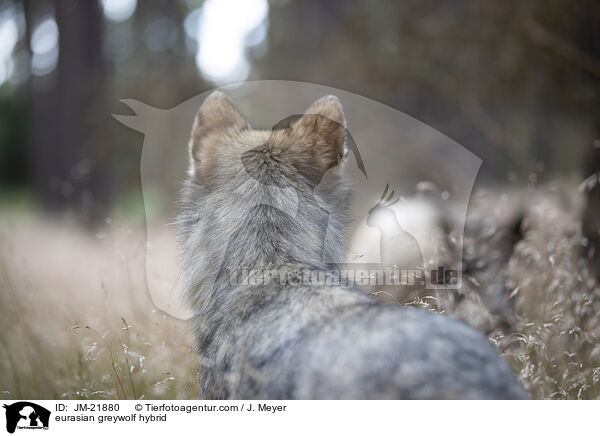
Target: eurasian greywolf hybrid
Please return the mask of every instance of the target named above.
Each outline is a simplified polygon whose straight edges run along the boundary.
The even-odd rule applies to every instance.
[[[446,316],[417,308],[386,304],[351,285],[316,284],[300,278],[300,271],[325,272],[336,267],[323,259],[343,260],[344,213],[352,192],[343,175],[346,130],[342,108],[336,96],[325,96],[314,103],[303,116],[293,117],[269,130],[256,130],[251,127],[230,98],[216,90],[204,101],[196,116],[189,145],[190,169],[183,190],[178,221],[184,288],[195,315],[192,323],[201,359],[201,396],[208,399],[522,399],[528,396],[488,340],[469,327]],[[269,271],[267,279],[240,279],[234,271]]]

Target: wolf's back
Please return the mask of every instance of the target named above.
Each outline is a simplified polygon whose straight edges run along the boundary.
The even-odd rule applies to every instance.
[[[222,336],[214,336],[204,358],[209,363],[202,371],[202,388],[204,396],[210,398],[311,399],[524,399],[529,398],[509,368],[486,338],[471,328],[448,317],[421,309],[383,304],[357,290],[340,288],[290,287],[268,292],[246,318]],[[254,304],[250,300],[247,310]]]

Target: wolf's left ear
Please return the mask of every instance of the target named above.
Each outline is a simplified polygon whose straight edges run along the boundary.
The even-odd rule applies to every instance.
[[[343,156],[346,138],[345,128],[346,122],[341,104],[337,97],[330,94],[319,99],[306,110],[305,114],[291,125],[293,134],[307,140],[310,145],[310,162],[305,163],[309,171],[313,172],[312,177],[318,183],[324,172],[337,164],[338,156]]]
[[[194,121],[189,146],[191,160],[193,165],[197,165],[202,159],[204,149],[210,146],[207,136],[211,133],[221,130],[240,130],[250,126],[247,121],[238,109],[232,99],[220,91],[214,91],[206,98],[200,107]]]

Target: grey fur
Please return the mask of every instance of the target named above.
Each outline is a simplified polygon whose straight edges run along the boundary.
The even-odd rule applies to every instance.
[[[296,285],[289,280],[260,285],[236,285],[229,282],[229,270],[242,267],[289,270],[291,278],[296,270],[306,268],[324,270],[330,267],[322,259],[342,259],[346,206],[350,200],[350,188],[343,178],[343,164],[330,169],[318,189],[314,189],[323,174],[310,172],[315,155],[311,147],[333,147],[334,160],[340,153],[336,127],[316,120],[306,125],[315,127],[294,136],[290,126],[276,131],[253,130],[242,122],[233,102],[222,93],[213,93],[200,108],[190,142],[191,170],[182,192],[181,211],[178,220],[183,282],[189,302],[195,314],[192,324],[201,358],[201,396],[211,399],[526,399],[527,395],[509,368],[486,338],[471,328],[446,316],[419,309],[386,304],[353,287]],[[306,113],[317,113],[343,124],[343,114],[337,98],[330,96],[317,101]],[[296,213],[277,207],[293,191],[298,196]],[[219,112],[218,123],[211,121],[210,112]],[[228,125],[228,111],[234,112]]]

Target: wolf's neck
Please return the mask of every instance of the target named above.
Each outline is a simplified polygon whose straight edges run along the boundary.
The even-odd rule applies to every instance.
[[[262,268],[277,267],[291,264],[310,265],[317,267],[325,267],[324,257],[327,228],[329,220],[328,212],[315,204],[310,207],[300,207],[298,213],[293,216],[274,207],[265,205],[260,205],[253,208],[244,220],[242,225],[230,235],[222,266],[228,269],[235,268]]]
[[[196,315],[201,322],[194,323],[201,350],[209,346],[215,336],[225,329],[232,328],[227,323],[232,319],[240,319],[246,307],[276,298],[281,292],[282,288],[288,285],[287,280],[299,271],[324,271],[327,267],[324,256],[328,219],[327,211],[310,207],[301,208],[296,216],[291,216],[274,207],[260,204],[252,209],[241,226],[229,236],[222,262],[215,276],[205,276],[200,290],[192,281],[198,275],[188,270],[188,295],[191,299]],[[205,269],[210,270],[210,265],[206,264]],[[239,311],[239,317],[232,316]],[[252,304],[255,299],[261,300]]]
[[[269,196],[250,196],[264,191],[252,191],[245,202],[254,205],[224,204],[223,197],[210,192],[192,180],[186,183],[179,220],[179,240],[182,251],[182,278],[187,298],[196,314],[201,315],[219,305],[243,304],[244,292],[237,292],[236,284],[229,281],[233,273],[252,269],[307,268],[321,270],[328,269],[328,262],[339,263],[343,261],[343,247],[344,215],[347,198],[341,184],[333,184],[317,201],[312,190],[298,191],[298,207],[288,213],[275,206],[277,202],[269,201]],[[327,204],[337,213],[331,214],[319,205]]]

